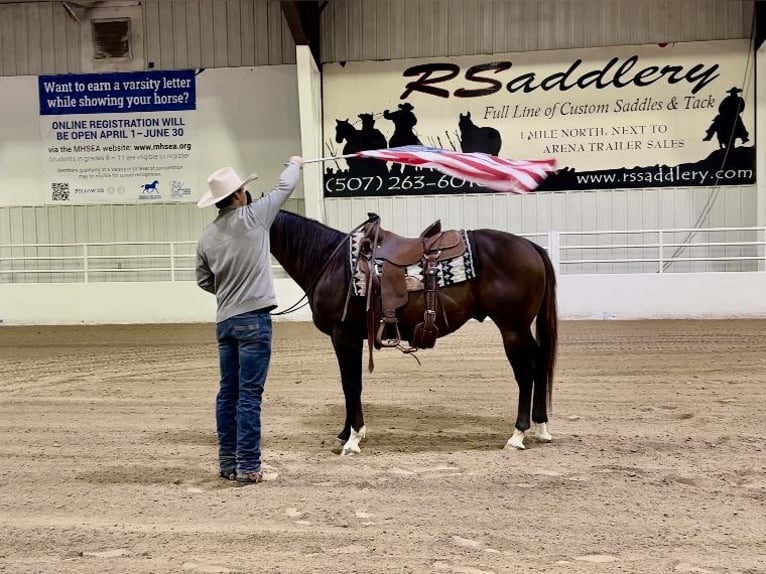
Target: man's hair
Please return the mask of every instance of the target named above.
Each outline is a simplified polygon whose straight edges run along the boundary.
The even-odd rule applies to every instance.
[[[233,203],[235,194],[238,190],[233,193],[219,201],[214,204],[219,209],[223,209],[230,206]]]

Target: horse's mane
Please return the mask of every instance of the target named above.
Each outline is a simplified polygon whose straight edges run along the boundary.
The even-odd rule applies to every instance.
[[[345,236],[342,232],[318,221],[290,211],[281,210],[275,222],[284,241],[288,241],[295,245],[300,244],[300,252],[308,259],[324,260]]]

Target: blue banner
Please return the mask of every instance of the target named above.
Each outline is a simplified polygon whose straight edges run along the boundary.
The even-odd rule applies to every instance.
[[[192,110],[196,108],[195,70],[165,70],[117,73],[50,75],[38,76],[40,115],[99,114],[176,111]]]
[[[41,139],[43,147],[43,173],[50,186],[51,202],[102,203],[129,201],[191,201],[192,187],[197,180],[195,156],[196,76],[194,70],[152,70],[136,72],[55,75],[39,76],[38,84]]]

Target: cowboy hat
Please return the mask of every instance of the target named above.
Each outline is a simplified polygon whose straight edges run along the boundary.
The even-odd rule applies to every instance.
[[[225,167],[217,170],[208,176],[207,181],[209,189],[199,200],[197,204],[200,208],[207,207],[216,203],[232,194],[249,182],[258,178],[254,172],[243,181],[232,167]]]

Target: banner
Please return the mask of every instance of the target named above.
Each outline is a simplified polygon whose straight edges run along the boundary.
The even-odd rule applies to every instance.
[[[104,203],[142,201],[194,201],[192,187],[197,177],[194,153],[196,95],[195,70],[174,70],[72,75],[51,75],[38,77],[38,87],[44,185],[48,191],[46,201],[52,203]]]
[[[331,156],[404,145],[422,145],[466,152],[482,152],[510,159],[556,159],[560,170],[544,181],[537,191],[754,184],[755,177],[753,57],[749,57],[749,39],[533,52],[512,54],[324,64],[323,73],[324,155]],[[426,169],[404,168],[372,159],[348,158],[325,162],[324,193],[326,197],[463,193],[486,193],[492,190]]]

